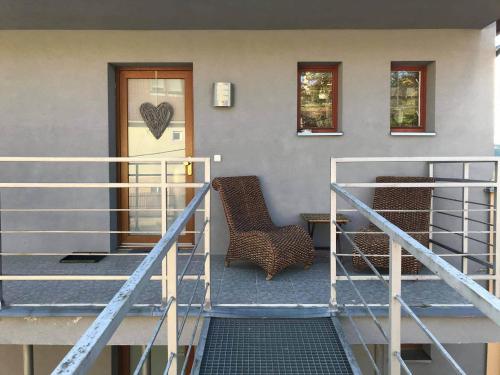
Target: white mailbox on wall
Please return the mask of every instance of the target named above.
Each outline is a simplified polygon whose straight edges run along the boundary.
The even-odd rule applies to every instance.
[[[213,85],[213,107],[233,107],[233,87],[232,83],[228,82],[215,82]]]

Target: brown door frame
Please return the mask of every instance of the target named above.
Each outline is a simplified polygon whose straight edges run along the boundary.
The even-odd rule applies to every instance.
[[[117,69],[116,75],[117,89],[117,152],[120,157],[128,157],[128,90],[127,79],[144,79],[155,78],[156,71],[156,78],[170,79],[184,79],[185,85],[185,137],[186,157],[193,156],[194,151],[193,146],[194,127],[193,118],[193,89],[192,68],[184,67],[125,67]],[[133,235],[129,233],[122,233],[129,230],[129,211],[119,211],[118,220],[120,234],[119,238],[120,244],[129,243],[155,243],[159,241],[160,235]],[[129,193],[127,188],[118,189],[118,200],[120,208],[129,208]],[[118,170],[118,178],[120,182],[129,182],[128,163],[120,163]],[[179,242],[188,243],[193,243],[194,235],[191,233],[180,236]],[[186,199],[188,203],[194,195],[193,189],[186,189]],[[194,220],[190,220],[185,230],[194,231]],[[192,175],[186,175],[186,182],[194,182],[194,170]]]

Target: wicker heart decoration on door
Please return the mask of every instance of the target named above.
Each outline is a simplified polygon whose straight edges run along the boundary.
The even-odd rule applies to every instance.
[[[143,119],[149,129],[155,138],[158,139],[160,138],[168,126],[173,116],[174,112],[173,106],[167,102],[163,102],[156,106],[148,102],[141,104],[140,108],[140,112]]]

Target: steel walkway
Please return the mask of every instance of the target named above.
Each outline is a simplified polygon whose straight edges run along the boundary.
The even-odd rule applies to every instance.
[[[320,318],[207,318],[204,324],[194,364],[194,374],[206,375],[245,374],[252,375],[289,374],[339,374],[354,375],[361,374],[349,346],[346,342],[337,319],[333,317],[324,317]]]

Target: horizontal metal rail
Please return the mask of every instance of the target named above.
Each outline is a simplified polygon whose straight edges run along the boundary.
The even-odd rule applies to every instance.
[[[24,212],[31,213],[35,212],[46,213],[60,213],[87,212],[124,212],[135,211],[156,212],[160,212],[163,210],[160,208],[34,208],[30,209],[16,208],[0,208],[0,212]],[[184,208],[169,208],[168,210],[172,212],[180,212],[184,211]],[[204,212],[204,209],[199,209],[195,212]]]
[[[423,274],[421,275],[402,275],[401,278],[402,281],[428,281],[441,280],[441,277],[437,275],[430,275]],[[468,274],[469,279],[481,281],[488,280],[495,280],[495,275],[483,274]],[[379,277],[375,275],[351,275],[352,280],[362,281],[366,281],[379,280]],[[337,276],[337,280],[348,280],[344,275]],[[389,275],[383,275],[384,280],[389,280]]]
[[[51,252],[14,252],[0,253],[0,257],[4,256],[7,257],[14,257],[18,256],[23,257],[46,256],[58,257],[62,257],[70,255],[87,256],[92,256],[101,255],[107,257],[144,257],[148,255],[150,251],[138,252],[108,252],[108,250],[91,252],[92,251],[84,252],[73,250],[75,251],[63,252],[59,253]],[[181,252],[177,254],[180,256],[187,256],[190,254]],[[140,246],[141,249],[146,246]],[[148,245],[152,246],[155,244],[150,244]]]
[[[141,234],[160,235],[162,231],[125,231],[103,230],[0,230],[0,234],[121,234],[125,233],[132,234]],[[197,234],[197,231],[182,231],[181,235],[182,234]]]
[[[466,257],[470,255],[471,254],[457,253],[459,254],[454,253],[452,254],[436,253],[436,255],[442,257],[446,258],[451,257]],[[337,256],[342,257],[363,257],[359,254],[357,254],[351,253],[353,254],[346,253],[348,254],[337,254]],[[370,254],[369,257],[372,258],[376,258],[378,257],[383,258],[387,258],[391,255],[387,254]],[[494,256],[494,254],[484,253],[472,253],[472,255],[477,256]],[[414,256],[410,254],[402,254],[403,259],[405,257],[414,258]]]
[[[466,219],[465,220],[481,224],[486,225],[492,227],[494,227],[494,224],[489,223],[479,220],[468,217],[466,217],[460,216],[445,212],[439,212],[439,211],[436,213],[443,215],[456,218],[462,220]]]
[[[440,188],[462,188],[466,187],[473,188],[477,188],[496,187],[496,182],[474,182],[468,183],[450,182],[418,183],[420,182],[408,183],[404,182],[398,183],[380,183],[376,182],[372,183],[348,182],[346,183],[340,183],[336,184],[340,187],[359,188],[415,188],[419,187],[421,188],[425,187]]]
[[[466,234],[462,231],[452,231],[445,228],[434,224],[430,224],[433,228],[437,228],[447,233],[454,234],[461,237],[464,237],[471,240],[485,245],[491,247],[495,246],[494,245],[489,243],[470,236],[464,235]],[[467,231],[467,233],[480,234],[493,234],[497,232],[495,231]],[[438,233],[438,232],[434,231],[433,232],[431,232],[435,234]],[[439,232],[441,235],[446,233]]]
[[[471,278],[461,272],[435,254],[430,250],[382,216],[374,211],[363,202],[357,198],[352,194],[336,183],[331,183],[331,189],[354,207],[366,218],[412,255],[430,270],[454,289],[463,297],[474,304],[476,307],[497,324],[500,325],[500,300],[491,294]]]
[[[492,269],[494,269],[494,264],[491,264],[487,262],[477,258],[474,254],[463,253],[458,250],[454,249],[451,247],[438,241],[431,239],[430,238],[429,242],[442,248],[446,250],[454,253],[457,255],[462,255],[462,256],[486,267]]]
[[[200,205],[210,188],[209,183],[204,183],[202,188],[198,190],[184,212],[180,214],[159,242],[155,245],[150,254],[146,257],[105,308],[78,341],[66,355],[53,372],[52,375],[73,374],[85,374],[95,361],[126,315],[135,300],[140,294],[149,279],[153,274],[155,267],[159,266],[196,209]]]
[[[463,231],[456,231],[448,230],[445,228],[439,227],[436,225],[430,225],[433,227],[442,228],[444,231],[409,231],[405,233],[410,234],[426,234],[430,233],[437,234],[455,234],[460,235],[466,233]],[[388,235],[382,231],[346,231],[347,234],[353,234],[374,235]],[[480,234],[485,234],[496,233],[496,231],[467,231],[467,233]],[[471,239],[475,239],[470,237],[469,237]],[[476,240],[479,241],[481,240]],[[486,244],[488,243],[483,243]]]
[[[479,157],[351,157],[335,158],[335,163],[367,163],[374,162],[393,163],[412,162],[439,163],[450,163],[461,164],[465,162],[474,162],[478,163],[482,162],[487,163],[491,163],[500,161],[500,157],[481,156]]]
[[[52,189],[55,188],[59,189],[62,188],[103,188],[107,189],[114,188],[139,188],[144,187],[153,188],[159,188],[163,187],[170,188],[199,188],[203,187],[204,183],[190,183],[174,182],[160,183],[162,182],[154,183],[123,183],[101,182],[88,182],[84,183],[68,182],[16,182],[12,183],[0,183],[0,188],[35,188],[39,189],[48,188]]]
[[[145,163],[159,164],[162,162],[174,163],[193,162],[206,162],[210,158],[202,157],[157,157],[153,158],[143,157],[19,157],[0,157],[0,163],[11,162],[25,162],[32,163],[36,162],[51,163],[78,163],[83,162],[88,163],[92,162],[97,163],[134,163],[147,164]]]
[[[428,213],[437,212],[464,212],[464,210],[462,209],[437,209],[415,210],[407,210],[385,209],[378,209],[376,210],[374,209],[372,210],[379,213],[384,212],[402,212],[406,213],[417,212],[430,212]],[[472,209],[470,208],[466,210],[469,212],[488,212],[495,211],[495,209],[494,208],[488,209]],[[340,209],[340,208],[336,210],[338,211],[336,212],[357,212],[357,210],[353,208],[353,209],[346,208]]]
[[[466,203],[483,206],[488,207],[493,207],[492,205],[484,203],[472,201],[468,200],[464,201],[460,199],[453,198],[440,196],[433,194],[432,197],[435,198],[457,202],[462,203]]]
[[[126,281],[131,279],[133,275],[64,275],[0,275],[0,280],[5,281]],[[162,281],[163,279],[161,275],[154,275],[149,278],[150,281]],[[190,280],[195,280],[197,276],[191,275],[185,275],[183,279]]]

